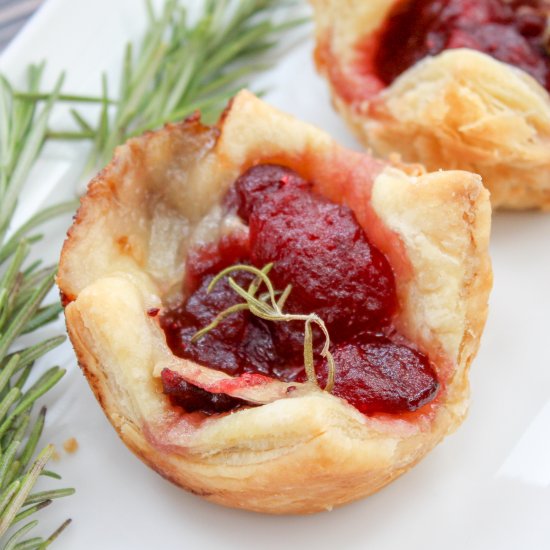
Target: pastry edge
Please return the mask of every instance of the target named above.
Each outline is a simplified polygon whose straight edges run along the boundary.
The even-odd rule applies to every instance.
[[[485,185],[490,191],[493,208],[550,210],[550,94],[524,71],[500,62],[483,53],[465,49],[447,50],[431,58],[426,58],[407,70],[387,88],[381,90],[381,83],[375,85],[369,98],[355,91],[353,98],[345,97],[335,75],[358,87],[373,87],[356,69],[359,57],[357,49],[383,21],[396,0],[374,0],[367,9],[361,0],[346,0],[345,11],[338,0],[309,0],[315,11],[317,49],[316,60],[318,72],[327,80],[334,106],[362,144],[382,157],[398,152],[406,162],[420,162],[432,171],[440,169],[462,169],[481,174]],[[467,113],[479,108],[476,118],[485,120],[478,127],[448,113]],[[495,112],[492,104],[503,104],[502,112]],[[509,99],[499,95],[501,90],[508,90]],[[328,47],[330,61],[322,60]],[[519,106],[514,103],[514,98],[521,98]]]
[[[304,433],[313,432],[316,437],[306,437],[278,455],[260,450],[258,458],[243,467],[232,452],[231,460],[234,466],[208,461],[208,456],[222,457],[224,450],[215,449],[193,455],[187,448],[180,453],[168,452],[152,443],[141,431],[144,422],[134,417],[130,407],[123,413],[112,389],[111,373],[97,359],[94,353],[94,342],[89,342],[78,306],[78,294],[67,309],[67,325],[82,368],[99,402],[122,439],[139,457],[168,479],[197,494],[224,505],[271,513],[311,513],[331,508],[374,492],[411,467],[448,433],[458,426],[466,413],[468,394],[466,370],[477,348],[486,313],[486,305],[491,279],[487,253],[489,222],[489,205],[478,179],[470,175],[455,173],[454,178],[463,181],[463,191],[478,190],[466,228],[473,248],[469,254],[480,261],[467,268],[476,273],[466,273],[465,280],[474,277],[476,284],[465,286],[463,300],[473,305],[466,308],[466,325],[463,346],[469,353],[459,355],[460,375],[449,382],[453,389],[446,404],[438,407],[436,417],[428,424],[411,435],[396,438],[390,433],[384,436],[375,430],[370,431],[374,441],[357,436],[356,426],[348,433],[337,425],[319,434],[318,418],[323,418],[327,410],[336,415],[357,416],[358,412],[330,395],[319,397],[324,411],[313,415],[309,409],[303,418],[312,418],[312,426],[303,425]],[[226,117],[237,104],[243,104],[254,111],[256,105],[261,112],[266,107],[244,92],[235,100]],[[118,160],[124,149],[119,149],[116,159],[102,172],[93,185],[103,185],[117,169]],[[383,448],[381,464],[369,469],[360,457],[369,455],[372,463],[376,447]],[[454,183],[448,187],[449,196],[444,196],[445,185],[437,185],[443,200],[448,204],[460,189]],[[93,205],[88,204],[77,217],[76,224],[84,222],[83,217],[93,215]],[[66,285],[63,260],[58,283],[63,291]],[[70,238],[65,247],[64,254],[73,247]],[[303,471],[311,472],[306,480],[302,476]],[[128,284],[141,285],[130,278]],[[293,477],[289,472],[294,471],[300,473]],[[318,143],[327,143],[323,137]],[[149,140],[150,135],[140,139]]]

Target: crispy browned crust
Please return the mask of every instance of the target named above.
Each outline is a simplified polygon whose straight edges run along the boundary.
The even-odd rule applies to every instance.
[[[365,54],[396,0],[310,0],[315,10],[317,47],[316,61],[319,72],[327,79],[335,106],[361,142],[383,156],[397,151],[405,161],[423,163],[429,170],[446,169],[462,169],[481,174],[484,183],[490,191],[493,207],[516,209],[535,208],[550,209],[550,94],[524,71],[500,62],[484,54],[466,49],[450,50],[422,61],[407,70],[390,86],[384,89],[366,74]]]
[[[65,297],[67,328],[82,369],[100,405],[125,444],[147,464],[169,480],[194,493],[223,505],[270,513],[309,513],[325,510],[373,493],[414,465],[465,417],[468,399],[467,369],[477,350],[486,315],[492,276],[487,252],[491,207],[478,177],[461,171],[425,174],[417,168],[391,166],[340,148],[325,134],[272,109],[244,91],[236,97],[216,128],[206,128],[195,118],[134,139],[118,149],[112,162],[92,181],[63,248],[57,284]],[[238,174],[251,164],[275,160],[292,167],[316,182],[318,191],[353,208],[372,241],[386,253],[397,275],[401,311],[397,320],[401,330],[433,358],[445,387],[436,400],[416,414],[402,417],[365,417],[341,399],[314,389],[261,406],[199,421],[169,405],[155,376],[158,365],[172,357],[157,321],[146,313],[167,303],[183,277],[185,253],[191,244],[218,238],[221,224],[212,222],[217,203]]]

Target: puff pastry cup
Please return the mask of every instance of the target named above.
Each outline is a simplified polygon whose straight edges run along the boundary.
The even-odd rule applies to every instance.
[[[279,112],[244,91],[236,96],[216,126],[204,127],[197,116],[134,139],[118,148],[112,162],[91,182],[63,248],[57,281],[64,299],[67,327],[80,365],[109,420],[127,446],[158,473],[187,490],[223,505],[270,513],[309,513],[329,509],[376,491],[413,466],[464,418],[468,401],[468,368],[477,350],[486,317],[491,275],[488,247],[490,212],[489,197],[478,176],[462,171],[427,173],[417,166],[394,166],[342,148],[321,131]],[[230,185],[249,166],[269,162],[282,164],[315,182],[316,190],[336,202],[349,205],[371,240],[388,258],[396,275],[400,309],[395,322],[402,333],[431,355],[443,388],[433,402],[413,414],[366,416],[333,395],[308,386],[288,397],[276,384],[261,396],[247,396],[265,404],[227,414],[199,418],[173,406],[163,393],[157,375],[162,364],[181,371],[201,386],[221,374],[173,356],[157,319],[146,313],[151,308],[163,308],[173,288],[179,288],[184,274],[186,251],[194,244],[217,240],[223,230],[218,204]]]
[[[493,207],[516,209],[533,208],[550,209],[550,97],[549,92],[523,70],[501,62],[483,53],[468,49],[447,50],[432,57],[426,57],[405,71],[387,87],[378,79],[370,68],[378,33],[396,4],[407,0],[309,0],[314,7],[316,26],[316,44],[315,59],[318,70],[328,81],[334,105],[362,143],[380,155],[398,152],[405,161],[422,163],[429,169],[462,169],[481,174],[490,192]]]

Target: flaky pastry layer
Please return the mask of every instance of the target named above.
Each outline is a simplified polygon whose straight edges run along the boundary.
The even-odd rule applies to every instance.
[[[448,169],[462,169],[481,174],[490,193],[493,207],[517,209],[531,208],[550,209],[550,94],[527,73],[482,53],[466,49],[447,50],[433,57],[428,57],[408,69],[387,88],[375,75],[372,66],[372,56],[377,44],[377,33],[398,0],[310,0],[315,10],[317,47],[316,58],[318,70],[328,81],[335,106],[363,144],[383,156],[397,151],[405,161],[423,163],[429,170]]]
[[[363,154],[344,150],[320,130],[282,114],[246,92],[238,94],[215,127],[204,127],[196,117],[137,138],[118,148],[113,160],[90,184],[63,249],[57,281],[65,301],[67,327],[80,364],[101,406],[124,442],[140,458],[172,482],[223,505],[270,513],[309,513],[328,509],[374,492],[410,468],[464,419],[468,400],[468,367],[476,352],[486,316],[491,277],[488,249],[490,210],[488,195],[478,176],[458,171],[427,174],[419,167],[388,165]],[[188,414],[170,404],[157,377],[159,367],[171,362],[189,374],[197,365],[173,357],[157,319],[146,312],[179,299],[188,247],[217,239],[228,229],[219,205],[230,184],[251,165],[273,161],[288,166],[315,183],[317,191],[352,208],[373,243],[386,254],[396,274],[400,311],[395,321],[401,331],[434,359],[443,388],[435,401],[411,415],[366,417],[341,399],[308,385],[281,398],[278,386],[263,394],[263,405],[209,418],[199,413]],[[211,382],[217,375],[203,366],[198,375]]]

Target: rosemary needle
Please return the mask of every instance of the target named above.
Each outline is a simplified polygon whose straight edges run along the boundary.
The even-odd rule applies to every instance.
[[[54,337],[24,348],[19,342],[22,334],[35,332],[58,316],[61,309],[58,304],[44,305],[44,300],[53,286],[55,268],[40,268],[40,261],[29,263],[29,253],[42,236],[34,231],[47,220],[76,208],[74,201],[45,208],[18,228],[12,227],[12,220],[23,185],[45,142],[50,139],[91,140],[93,146],[88,169],[107,163],[115,147],[131,136],[186,116],[199,108],[206,118],[217,116],[228,99],[244,86],[251,75],[269,66],[275,45],[286,30],[300,24],[304,20],[290,17],[292,1],[268,0],[205,0],[196,19],[191,20],[181,0],[165,0],[163,9],[157,14],[147,0],[148,27],[138,44],[127,45],[121,70],[121,85],[116,96],[103,75],[101,95],[77,95],[62,90],[63,74],[50,92],[39,87],[45,64],[29,66],[26,89],[16,91],[6,78],[0,74],[0,543],[4,549],[35,549],[48,547],[69,524],[67,519],[48,539],[28,535],[39,523],[34,519],[14,531],[11,527],[48,505],[53,499],[72,494],[73,489],[55,489],[30,493],[39,475],[59,479],[59,475],[44,469],[54,449],[47,445],[33,462],[47,414],[44,407],[37,416],[32,414],[33,404],[65,375],[62,369],[54,366],[41,375],[34,373],[34,362],[63,341],[64,337]],[[74,107],[68,110],[76,127],[53,130],[48,126],[54,106],[67,102],[98,104],[100,113],[95,125]],[[314,318],[306,322],[306,338],[310,335],[312,322],[319,324]],[[288,290],[279,297],[278,307],[282,309]],[[37,380],[28,388],[28,379]]]
[[[32,515],[53,498],[71,494],[73,489],[54,489],[31,495],[31,490],[53,452],[51,445],[45,448],[33,459],[44,424],[45,409],[37,417],[31,413],[34,403],[63,376],[64,371],[56,367],[48,370],[41,376],[33,373],[35,361],[66,339],[61,335],[24,348],[19,342],[21,334],[34,332],[57,317],[60,310],[59,304],[43,305],[44,299],[53,287],[55,268],[40,269],[40,261],[27,262],[33,243],[40,239],[40,235],[30,234],[42,223],[62,213],[74,210],[75,202],[56,205],[45,209],[30,218],[18,228],[12,227],[12,219],[22,187],[45,141],[48,124],[53,107],[59,99],[63,77],[59,78],[53,89],[39,106],[34,97],[38,92],[44,65],[28,67],[27,92],[30,97],[16,93],[5,77],[0,76],[0,542],[3,548],[36,548],[36,541],[45,542],[39,537],[22,540],[38,524],[35,519],[8,535],[8,530],[16,523]],[[27,380],[32,376],[36,381],[28,387]]]
[[[318,325],[326,339],[320,355],[326,359],[328,370],[328,378],[324,390],[330,392],[334,388],[335,368],[334,360],[330,351],[330,336],[323,320],[316,313],[302,314],[283,313],[283,306],[292,289],[290,284],[282,291],[276,291],[268,275],[274,264],[270,263],[261,269],[248,265],[234,265],[220,271],[212,280],[207,288],[207,292],[211,292],[216,284],[224,277],[236,271],[245,271],[256,276],[247,289],[242,288],[233,278],[228,277],[228,282],[231,288],[245,301],[230,307],[219,313],[212,322],[195,333],[191,339],[192,343],[197,341],[221,323],[228,316],[239,311],[248,310],[254,315],[268,321],[277,322],[303,321],[305,325],[304,330],[304,364],[307,378],[309,383],[319,385],[314,366],[312,324]],[[268,292],[257,296],[258,291],[263,283],[266,287]]]
[[[89,167],[102,166],[111,158],[114,148],[131,136],[140,134],[168,122],[179,120],[199,109],[205,119],[216,117],[229,99],[246,84],[251,75],[270,66],[269,56],[285,32],[303,23],[304,19],[292,17],[292,2],[281,2],[277,0],[205,0],[200,14],[192,20],[181,0],[167,0],[161,13],[155,14],[150,2],[146,1],[149,20],[148,29],[138,45],[127,44],[120,72],[122,77],[118,96],[113,101],[106,77],[103,80],[99,120],[94,131],[96,135]],[[78,124],[82,132],[89,131],[90,125],[77,110]]]

